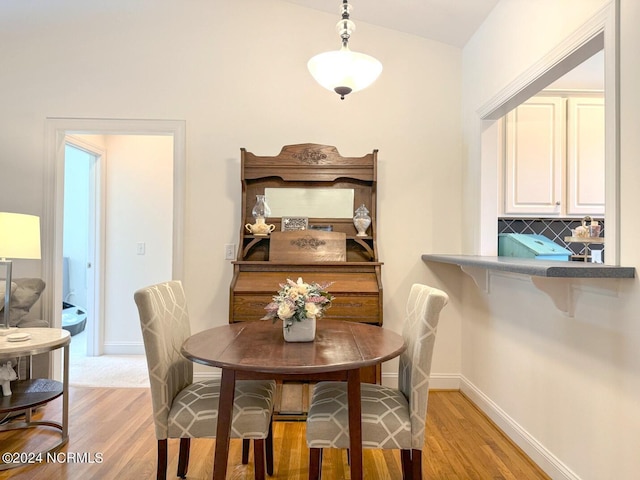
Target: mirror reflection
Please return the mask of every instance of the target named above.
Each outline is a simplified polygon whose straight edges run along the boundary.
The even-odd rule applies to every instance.
[[[266,201],[271,210],[271,217],[298,217],[321,218],[352,218],[354,214],[354,189],[326,188],[265,188]]]

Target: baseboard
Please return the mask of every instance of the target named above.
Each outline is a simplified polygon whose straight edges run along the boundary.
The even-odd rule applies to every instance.
[[[221,374],[220,370],[216,369],[210,369],[206,371],[197,371],[196,372],[194,368],[193,378],[194,376],[194,381],[202,381],[218,379],[219,381],[221,378]]]
[[[462,375],[460,381],[460,391],[465,395],[485,414],[527,455],[551,478],[559,480],[581,480],[579,476],[563,463],[550,451],[529,433],[480,390]]]
[[[430,378],[429,387],[430,390],[460,390],[461,378],[460,374],[434,374],[432,373]]]
[[[145,355],[145,352],[143,343],[104,343],[103,354],[108,355]]]

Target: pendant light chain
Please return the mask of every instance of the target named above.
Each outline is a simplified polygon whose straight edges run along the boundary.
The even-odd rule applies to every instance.
[[[351,7],[347,0],[343,0],[341,8],[341,18],[336,25],[336,29],[341,39],[341,49],[337,51],[332,51],[319,54],[310,59],[308,63],[308,68],[311,74],[320,85],[335,92],[344,100],[346,95],[366,88],[376,80],[382,71],[382,64],[376,59],[368,55],[350,50],[348,44],[351,36],[355,29],[355,23],[350,19]]]

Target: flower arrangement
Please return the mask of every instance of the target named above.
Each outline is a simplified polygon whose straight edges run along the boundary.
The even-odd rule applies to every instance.
[[[326,290],[330,284],[306,283],[299,277],[296,283],[288,278],[286,284],[280,284],[281,289],[273,297],[273,301],[264,308],[268,312],[262,319],[272,319],[274,323],[279,319],[283,320],[287,328],[293,325],[294,320],[300,322],[310,317],[320,317],[329,308],[334,297],[329,293]]]

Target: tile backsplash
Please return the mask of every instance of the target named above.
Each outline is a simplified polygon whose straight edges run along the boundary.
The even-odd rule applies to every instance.
[[[582,243],[566,243],[563,238],[571,235],[571,231],[582,224],[581,219],[542,219],[502,218],[498,218],[498,233],[540,234],[548,238],[557,244],[562,246],[572,251],[574,255],[583,255],[585,247]],[[590,245],[590,250],[602,250],[602,256],[604,261],[604,245]],[[602,219],[597,219],[602,228],[600,234],[601,238],[605,236],[604,230],[605,224]]]

